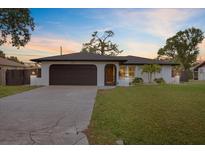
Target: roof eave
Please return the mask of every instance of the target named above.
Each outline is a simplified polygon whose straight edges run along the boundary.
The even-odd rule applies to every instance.
[[[0,65],[3,66],[16,67],[20,67],[24,68],[27,67],[23,65],[23,66],[11,65],[1,64]]]
[[[173,63],[125,63],[127,62],[123,63],[123,64],[128,65],[148,65],[152,64],[165,65],[173,65],[174,66],[179,65],[181,64]]]
[[[193,70],[198,70],[198,68],[199,68],[204,65],[205,65],[205,62],[203,62],[197,65],[198,66],[193,67]]]
[[[95,62],[102,61],[108,61],[119,62],[123,62],[127,60],[105,60],[107,59],[103,60],[58,60],[60,59],[56,60],[45,60],[35,59],[31,59],[31,61],[36,62],[45,62],[48,61],[50,62],[54,61],[52,62],[59,61],[91,61]]]

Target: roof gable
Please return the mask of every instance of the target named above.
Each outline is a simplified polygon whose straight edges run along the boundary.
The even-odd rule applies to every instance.
[[[194,67],[193,66],[193,70],[196,70],[201,67],[205,66],[205,61],[199,64]]]
[[[5,58],[0,57],[0,65],[7,66],[20,67],[27,67],[25,65],[15,62],[11,60],[9,60]]]

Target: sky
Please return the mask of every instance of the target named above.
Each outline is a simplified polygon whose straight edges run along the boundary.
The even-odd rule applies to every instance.
[[[0,47],[6,54],[8,56],[16,56],[21,60],[28,63],[30,59],[48,56],[59,55],[61,45],[63,49],[63,54],[66,54],[80,51],[82,47],[82,44],[89,41],[93,32],[98,30],[101,34],[106,30],[112,30],[115,34],[111,40],[119,45],[119,49],[124,51],[119,55],[131,55],[152,58],[156,58],[158,49],[165,45],[166,39],[172,36],[180,30],[193,27],[199,28],[205,32],[205,22],[204,18],[205,14],[205,9],[31,9],[31,15],[34,19],[36,25],[35,29],[31,34],[31,41],[26,46],[19,49],[12,47],[8,44]],[[205,60],[205,40],[199,45],[200,51],[199,60]]]

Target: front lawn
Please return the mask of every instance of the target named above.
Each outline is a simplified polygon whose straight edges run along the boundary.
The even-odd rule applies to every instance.
[[[27,91],[33,89],[38,87],[36,86],[24,86],[26,85],[20,86],[1,86],[0,84],[0,98],[3,97],[11,95],[22,92]]]
[[[90,125],[86,132],[88,136],[90,144],[115,144],[115,140],[122,139],[125,144],[205,144],[205,83],[191,83],[193,84],[173,85],[140,85],[132,87],[118,87],[114,89],[106,90],[99,90],[98,92]]]

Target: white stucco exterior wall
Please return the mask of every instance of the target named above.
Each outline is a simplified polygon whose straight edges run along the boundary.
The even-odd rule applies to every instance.
[[[167,83],[171,83],[172,81],[172,66],[170,66],[164,65],[166,66],[162,66],[162,69],[160,73],[156,75],[160,75],[158,76],[157,77],[161,76],[159,77],[162,77],[166,82]]]
[[[198,80],[205,80],[205,66],[201,66],[203,67],[199,67],[198,70]]]
[[[156,78],[160,78],[162,77],[166,82],[167,83],[172,83],[172,75],[171,77],[172,71],[172,66],[167,65],[163,65],[162,64],[160,73],[157,73],[153,74],[152,79],[153,80]],[[144,81],[146,83],[150,82],[148,80],[148,75],[147,73],[143,73],[142,75],[142,66],[138,65],[137,67],[136,65],[135,72],[135,76],[137,77],[141,77]]]
[[[49,84],[49,70],[51,65],[56,64],[86,64],[95,65],[97,68],[97,86],[104,86],[104,71],[106,64],[114,64],[116,67],[116,76],[117,74],[116,82],[118,82],[119,63],[117,62],[89,62],[71,61],[70,62],[66,61],[65,62],[61,61],[63,62],[42,62],[41,65],[41,78],[34,79],[36,78],[32,77],[31,78],[31,85],[43,85],[48,86]]]
[[[118,62],[91,62],[69,61],[71,62],[65,61],[61,61],[63,62],[42,62],[41,65],[41,78],[36,78],[33,76],[31,76],[31,85],[43,85],[48,86],[49,84],[49,70],[51,65],[54,64],[86,64],[95,65],[97,68],[97,86],[104,86],[104,84],[105,76],[104,71],[106,64],[114,64],[116,67],[116,79],[117,85],[124,86],[128,86],[131,81],[131,79],[120,80],[119,77],[119,70],[120,66]],[[154,78],[158,78],[162,77],[166,82],[167,83],[172,83],[172,79],[173,80],[171,75],[172,71],[172,66],[167,65],[163,65],[162,67],[161,65],[161,72],[154,75],[153,74],[152,80],[156,79]],[[143,78],[144,82],[147,83],[148,81],[148,75],[145,73],[141,74],[142,70],[141,65],[136,65],[135,70],[135,77],[139,77]]]

